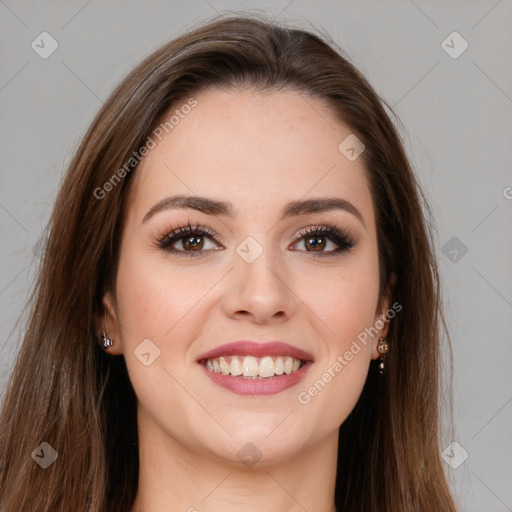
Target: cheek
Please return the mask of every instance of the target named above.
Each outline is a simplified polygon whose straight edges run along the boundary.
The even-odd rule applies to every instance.
[[[166,404],[166,409],[171,412],[182,405],[183,396],[180,392],[181,387],[174,378],[179,374],[178,381],[185,387],[189,384],[186,380],[187,374],[184,368],[184,359],[190,340],[196,336],[197,323],[193,321],[194,308],[204,293],[203,286],[198,287],[197,280],[190,281],[193,271],[181,269],[160,258],[150,257],[146,251],[137,250],[126,244],[119,262],[117,281],[118,317],[120,322],[123,351],[131,383],[140,402],[146,409],[151,411],[154,418],[172,424],[179,424],[180,420],[161,410],[162,405]],[[150,363],[146,366],[139,356],[143,353],[140,349],[142,343],[146,343],[144,352],[149,352]]]
[[[379,275],[376,259],[370,254],[361,254],[361,258],[353,258],[344,265],[340,264],[339,268],[322,269],[322,271],[309,272],[310,277],[302,278],[296,283],[300,288],[297,293],[322,321],[326,332],[336,348],[340,350],[363,331],[374,324],[379,292]]]
[[[172,331],[177,328],[179,322],[187,322],[187,316],[199,302],[206,291],[213,286],[215,279],[211,272],[206,273],[172,263],[160,258],[148,257],[147,253],[134,251],[127,247],[125,252],[119,263],[117,292],[121,319],[125,322],[126,331],[139,337],[162,339],[167,336],[172,336]]]
[[[325,339],[325,352],[307,380],[298,391],[297,400],[312,416],[323,416],[329,428],[337,428],[346,418],[357,402],[366,380],[371,356],[371,329],[374,325],[379,289],[379,278],[377,260],[371,252],[365,252],[337,271],[324,269],[324,274],[316,272],[314,280],[318,286],[309,288],[315,292],[310,294],[307,303],[314,311],[313,321],[317,322],[317,329]],[[306,293],[307,285],[314,281],[312,277],[303,282],[302,294]]]
[[[297,402],[309,418],[323,418],[323,429],[329,430],[338,428],[352,411],[360,396],[367,377],[371,356],[371,337],[368,333],[375,321],[375,310],[378,298],[378,274],[371,268],[364,266],[358,270],[354,267],[350,273],[340,273],[335,281],[325,281],[324,293],[315,295],[313,310],[316,311],[312,321],[316,323],[317,330],[324,339],[324,349],[319,360],[306,380],[297,392]]]

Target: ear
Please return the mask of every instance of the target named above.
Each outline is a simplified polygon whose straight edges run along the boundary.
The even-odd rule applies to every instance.
[[[389,331],[389,325],[391,321],[389,314],[387,314],[390,309],[390,305],[393,292],[397,279],[395,272],[392,272],[389,280],[386,295],[379,302],[376,313],[374,325],[378,332],[373,338],[372,349],[372,359],[378,359],[382,354],[377,349],[378,343],[380,338],[386,338]]]
[[[119,355],[123,353],[120,335],[121,330],[116,311],[116,303],[115,298],[111,292],[107,290],[102,299],[102,307],[103,311],[99,320],[99,330],[98,337],[100,337],[103,330],[107,337],[113,341],[113,344],[105,351],[110,354],[115,355]]]

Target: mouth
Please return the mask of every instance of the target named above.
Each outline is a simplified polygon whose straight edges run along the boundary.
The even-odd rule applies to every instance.
[[[301,380],[313,362],[313,357],[307,352],[282,342],[258,343],[247,341],[225,344],[202,355],[197,361],[202,366],[205,373],[214,383],[239,395],[268,395],[278,393],[295,385]]]
[[[209,358],[201,361],[205,366],[207,370],[224,375],[229,375],[246,379],[266,379],[282,375],[289,375],[297,371],[306,364],[306,361],[288,356],[266,356],[259,358],[247,355],[243,356],[222,356],[215,358]]]

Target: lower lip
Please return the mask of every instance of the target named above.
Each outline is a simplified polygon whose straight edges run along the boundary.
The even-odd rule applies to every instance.
[[[254,396],[261,395],[272,395],[283,391],[299,383],[304,377],[312,363],[309,361],[298,370],[289,374],[260,379],[247,379],[230,375],[224,375],[207,369],[205,365],[200,363],[209,378],[216,384],[238,395],[250,395]]]

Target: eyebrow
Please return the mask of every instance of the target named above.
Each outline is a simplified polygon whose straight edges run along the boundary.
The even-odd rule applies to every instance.
[[[232,203],[213,199],[201,196],[175,195],[164,199],[155,204],[144,216],[142,223],[147,221],[156,214],[163,211],[171,209],[193,209],[209,215],[217,215],[221,216],[234,217],[236,213]],[[360,211],[349,201],[341,198],[333,197],[327,198],[317,198],[293,201],[287,203],[280,213],[280,220],[291,217],[334,210],[338,209],[346,211],[352,214],[367,228],[363,217]]]

